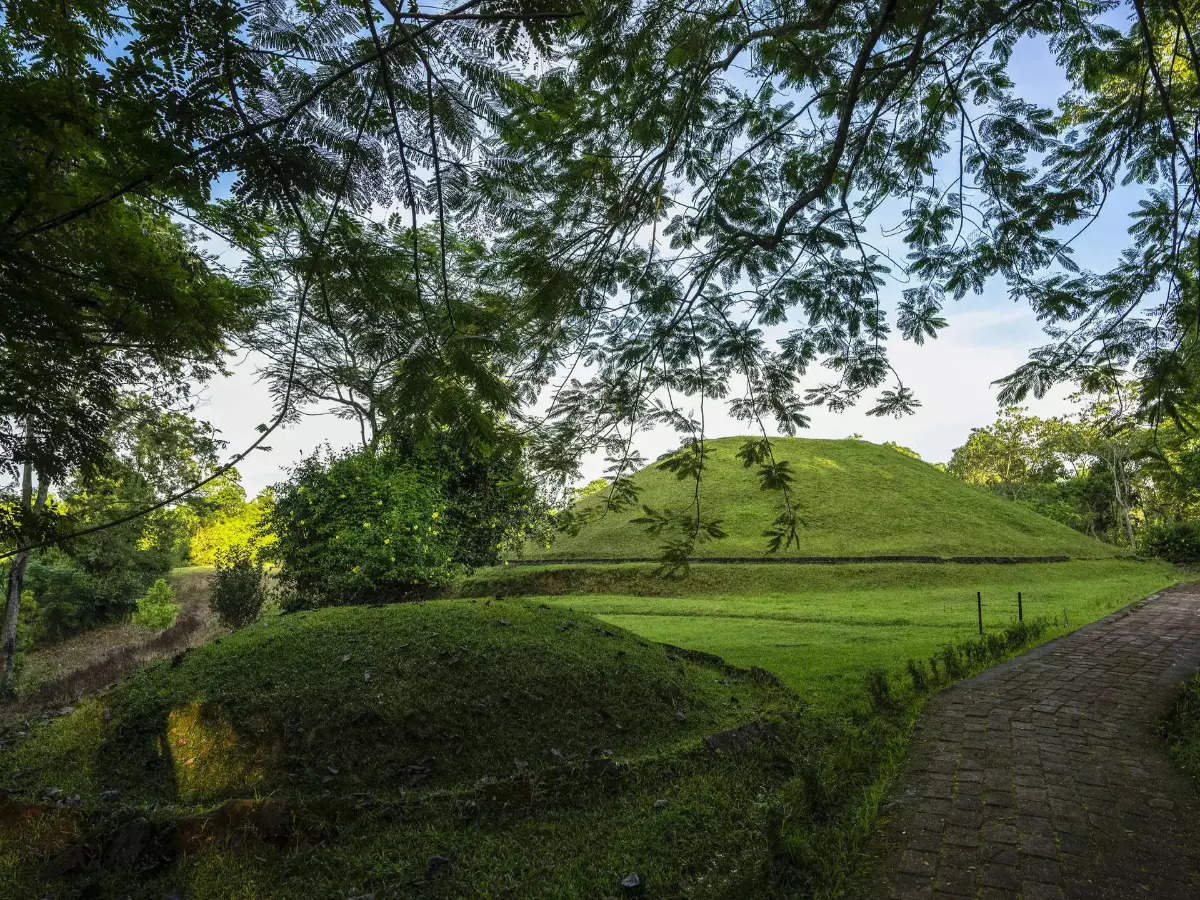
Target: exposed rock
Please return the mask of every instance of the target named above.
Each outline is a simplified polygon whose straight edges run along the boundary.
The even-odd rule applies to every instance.
[[[426,867],[426,878],[430,880],[437,878],[447,873],[452,865],[451,860],[445,856],[435,855],[428,859]]]
[[[631,873],[621,880],[621,887],[626,896],[641,896],[644,891],[644,882],[638,873]]]
[[[670,801],[664,798],[665,799],[659,799],[654,802],[653,807],[656,811],[660,811],[665,809],[669,807]]]
[[[494,625],[502,627],[511,625],[510,621],[501,618],[495,621]]]

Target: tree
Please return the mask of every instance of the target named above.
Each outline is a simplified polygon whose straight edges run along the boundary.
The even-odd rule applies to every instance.
[[[414,389],[404,409],[424,419],[456,421],[480,399],[459,378],[498,388],[491,397],[535,436],[531,457],[563,481],[575,474],[581,454],[599,446],[611,457],[609,499],[629,503],[635,432],[653,424],[674,427],[697,449],[689,475],[703,477],[704,403],[722,402],[767,437],[766,418],[787,434],[805,425],[808,404],[840,409],[871,396],[873,415],[905,415],[920,402],[888,361],[889,336],[922,343],[944,327],[943,305],[998,278],[1033,305],[1054,339],[1004,383],[1006,404],[1070,379],[1093,391],[1131,374],[1148,385],[1138,414],[1155,423],[1174,419],[1192,392],[1196,344],[1196,162],[1196,0],[1074,0],[868,0],[711,0],[604,3],[593,0],[467,0],[449,9],[376,0],[286,4],[205,0],[178,10],[155,3],[124,3],[122,20],[101,0],[58,6],[17,0],[8,13],[23,52],[46,61],[70,39],[74,78],[97,77],[81,61],[122,28],[132,51],[101,76],[130,138],[120,164],[90,165],[78,195],[11,227],[4,243],[14,247],[70,227],[106,207],[162,190],[254,256],[261,233],[281,222],[300,270],[288,279],[300,326],[310,292],[318,302],[336,214],[400,206],[406,216],[414,297],[450,297],[451,234],[476,232],[488,239],[484,273],[513,288],[513,317],[534,342],[508,370],[476,347],[482,336],[423,327],[421,363],[438,361],[436,374],[405,366]],[[1146,203],[1131,220],[1135,245],[1108,273],[1078,272],[1071,244],[1122,178],[1147,183]],[[1006,70],[1021,38],[1048,43],[1074,85],[1058,116],[1019,98]],[[789,476],[757,440],[744,457],[780,495],[778,534],[788,546],[798,533]],[[893,317],[881,293],[898,262],[869,241],[867,223],[891,224],[906,244],[905,287]],[[436,225],[437,265],[425,266],[418,225],[423,214]],[[213,177],[234,171],[231,203],[210,203]],[[1126,34],[1104,23],[1119,8],[1132,14]],[[520,408],[540,391],[548,397],[536,415]],[[811,373],[818,361],[836,372],[828,382]]]
[[[1077,394],[1078,411],[1073,415],[1050,419],[1028,416],[1022,408],[1005,407],[994,425],[973,429],[966,443],[954,451],[947,473],[969,483],[989,488],[1093,535],[1136,546],[1138,523],[1150,520],[1173,523],[1187,510],[1199,484],[1191,471],[1192,437],[1171,424],[1148,428],[1138,417],[1140,385],[1123,383],[1118,389],[1089,398]]]
[[[1092,401],[1079,415],[1076,427],[1069,432],[1068,443],[1076,453],[1088,456],[1105,470],[1111,480],[1113,498],[1125,539],[1130,547],[1136,545],[1131,510],[1136,503],[1132,472],[1135,460],[1146,446],[1147,431],[1139,427],[1134,412],[1135,399],[1123,388]]]
[[[1024,408],[1005,407],[993,425],[973,429],[964,445],[955,449],[947,466],[948,473],[970,484],[993,488],[1014,500],[1023,498],[1034,486],[1058,480],[1066,474],[1063,455],[1062,422],[1030,416]]]
[[[466,431],[445,429],[415,437],[395,432],[388,442],[388,451],[400,458],[444,474],[445,528],[455,536],[452,560],[467,570],[499,563],[503,550],[519,550],[530,537],[544,537],[548,529],[548,507],[538,483],[529,470],[522,435],[500,422],[489,427],[487,440],[473,441]]]
[[[13,539],[20,550],[9,568],[3,637],[4,661],[2,686],[11,678],[17,643],[17,630],[26,572],[34,556],[27,546],[37,537],[56,538],[63,551],[53,551],[61,569],[78,571],[87,586],[88,598],[72,598],[69,584],[58,599],[79,608],[58,628],[60,632],[106,620],[128,608],[155,578],[180,561],[181,551],[186,548],[187,526],[178,509],[163,509],[154,514],[72,538],[61,537],[119,518],[126,513],[155,503],[159,498],[213,468],[221,442],[214,438],[211,427],[174,411],[162,412],[144,396],[123,397],[114,409],[104,433],[91,436],[95,448],[107,448],[103,456],[89,458],[58,480],[60,494],[51,505],[48,479],[39,473],[39,487],[35,497],[32,490],[34,464],[24,464],[22,483],[13,514],[6,518],[6,538]]]
[[[537,346],[537,330],[526,327],[531,317],[509,286],[481,269],[488,250],[482,241],[445,234],[445,292],[421,292],[408,254],[412,233],[394,216],[385,223],[365,223],[341,214],[332,218],[325,250],[318,261],[302,253],[297,235],[279,234],[280,246],[249,270],[260,281],[278,280],[282,270],[292,286],[302,285],[307,272],[315,282],[314,299],[299,324],[294,293],[282,293],[258,332],[255,345],[269,360],[262,372],[280,400],[290,391],[296,416],[304,412],[328,413],[357,423],[362,447],[375,448],[382,437],[399,429],[416,435],[442,427],[460,428],[469,422],[477,434],[491,431],[491,422],[518,403],[519,367],[529,363],[529,350]],[[424,228],[415,235],[419,271],[438,271],[442,247],[437,229]],[[324,208],[314,218],[329,214]]]
[[[268,487],[247,502],[244,489],[235,480],[220,490],[221,500],[217,506],[204,509],[194,515],[196,524],[189,534],[188,561],[193,565],[216,565],[220,558],[237,549],[244,550],[257,560],[274,541],[274,536],[266,531],[266,524],[274,499],[272,490]],[[209,506],[204,502],[200,504],[188,503],[189,508]]]
[[[1059,380],[1078,380],[1092,391],[1127,368],[1156,382],[1143,414],[1167,416],[1189,389],[1196,320],[1187,286],[1195,283],[1194,218],[1196,146],[1179,139],[1195,119],[1195,3],[1135,3],[1136,25],[1124,36],[1099,20],[1117,4],[933,2],[714,2],[622,4],[592,10],[499,131],[504,155],[482,179],[481,209],[514,223],[497,253],[497,263],[527,276],[529,292],[553,291],[566,330],[579,336],[591,378],[554,393],[546,437],[568,465],[578,447],[607,446],[619,478],[636,426],[656,421],[655,402],[664,396],[726,401],[733,414],[755,424],[770,416],[784,434],[804,425],[806,404],[840,410],[874,392],[873,415],[911,413],[918,401],[889,362],[885,346],[893,332],[918,344],[938,334],[945,300],[980,291],[996,275],[1032,304],[1056,340],[1004,383],[1006,403],[1040,393]],[[1122,176],[1164,181],[1133,221],[1140,249],[1107,274],[1080,273],[1071,255],[1072,233],[1099,212],[1110,185]],[[1018,97],[1006,71],[1014,45],[1024,37],[1049,42],[1076,87],[1061,118]],[[868,240],[865,226],[886,216],[906,243],[905,287],[892,323],[879,295],[898,263]],[[1188,72],[1164,85],[1161,37],[1170,34],[1170,68]],[[835,381],[813,384],[809,370],[816,361],[836,371]],[[773,346],[767,329],[786,323],[790,330]],[[1134,88],[1113,98],[1113,77]]]
[[[1054,37],[1074,89],[1062,99],[1058,138],[1044,162],[1043,200],[1013,208],[1014,215],[1028,215],[1040,202],[1056,208],[1064,196],[1079,195],[1080,235],[1103,207],[1116,184],[1138,181],[1147,191],[1130,219],[1131,245],[1108,272],[1020,273],[1009,281],[1014,294],[1027,299],[1043,319],[1063,325],[1049,329],[1054,342],[1039,349],[1005,382],[1005,398],[1018,400],[1030,391],[1039,395],[1055,380],[1074,380],[1092,392],[1117,390],[1120,379],[1133,378],[1141,384],[1135,413],[1155,426],[1169,420],[1180,423],[1195,394],[1200,302],[1200,227],[1193,213],[1197,200],[1200,148],[1193,136],[1200,111],[1200,55],[1200,6],[1193,0],[1133,0],[1132,4],[1104,4],[1128,12],[1133,24],[1126,33],[1093,20],[1086,29]]]
[[[8,574],[3,630],[1,688],[11,675],[23,582],[31,547],[46,535],[49,486],[106,459],[125,396],[138,391],[161,410],[185,400],[190,384],[218,370],[231,336],[247,329],[258,294],[239,288],[194,247],[190,236],[163,213],[155,197],[122,196],[80,212],[80,208],[132,161],[153,157],[168,164],[172,156],[154,138],[144,115],[149,100],[119,101],[107,80],[87,65],[87,56],[100,53],[103,37],[117,23],[106,3],[89,3],[53,9],[41,4],[10,4],[0,36],[0,120],[6,136],[0,158],[0,324],[0,470],[19,485],[17,512],[5,537],[16,550]]]

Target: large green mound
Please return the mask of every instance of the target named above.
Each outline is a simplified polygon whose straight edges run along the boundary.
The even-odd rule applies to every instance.
[[[116,790],[123,804],[145,802],[193,804],[264,794],[344,796],[472,786],[482,778],[508,778],[601,757],[632,759],[695,744],[704,735],[744,722],[775,694],[775,688],[716,667],[690,661],[592,617],[533,603],[478,600],[332,609],[274,618],[142,672],[37,731],[0,757],[2,783],[34,796],[48,790],[80,795],[85,807]]]
[[[1028,508],[964,484],[931,465],[890,448],[861,440],[773,439],[775,459],[788,461],[795,475],[794,501],[802,522],[799,547],[779,551],[781,555],[858,557],[899,555],[960,556],[1056,556],[1095,557],[1116,555],[1116,549],[1039,515]],[[735,454],[747,438],[733,437],[706,441],[708,452],[700,493],[703,518],[718,518],[728,537],[697,543],[696,557],[760,557],[766,555],[767,539],[762,535],[780,512],[779,492],[761,490],[756,470],[745,468]],[[528,547],[526,557],[549,559],[625,559],[655,556],[655,540],[629,521],[642,513],[638,511],[605,514],[585,526],[577,535],[561,535],[548,547]],[[680,479],[655,463],[638,472],[633,479],[640,490],[639,503],[655,508],[684,509],[693,503],[694,482]],[[581,508],[596,507],[602,502],[597,496],[581,500]]]

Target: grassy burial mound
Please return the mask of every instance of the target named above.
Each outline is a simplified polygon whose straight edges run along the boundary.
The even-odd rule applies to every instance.
[[[794,501],[803,522],[799,544],[781,555],[859,557],[900,555],[963,556],[1114,556],[1119,551],[1014,503],[959,482],[931,465],[884,446],[861,440],[773,439],[775,459],[788,461],[795,476]],[[778,492],[761,490],[756,470],[745,468],[735,454],[746,438],[734,437],[706,441],[708,452],[700,493],[704,518],[719,518],[727,537],[697,544],[696,557],[764,557],[768,540],[762,534],[777,516],[781,500]],[[642,514],[637,510],[607,513],[585,526],[577,535],[560,535],[548,546],[529,546],[524,555],[535,559],[630,559],[655,555],[655,541],[629,520]],[[640,490],[639,502],[654,508],[684,508],[693,502],[694,484],[652,463],[633,477]],[[582,508],[599,506],[603,500],[595,496],[580,500]]]
[[[634,757],[738,724],[750,703],[729,704],[731,694],[750,702],[745,688],[600,620],[539,604],[482,600],[330,609],[275,618],[145,670],[42,729],[4,756],[2,771],[19,771],[21,781],[89,798],[114,789],[126,798],[191,805],[270,791],[300,793],[456,787],[585,758],[598,746],[618,757]],[[753,685],[750,692],[757,700],[771,692]]]
[[[461,896],[487,884],[508,896],[525,877],[542,878],[549,896],[602,896],[633,871],[683,890],[690,879],[716,878],[711,887],[761,875],[760,867],[727,870],[713,860],[763,857],[763,814],[751,797],[775,776],[747,759],[794,706],[794,698],[764,674],[734,670],[715,660],[653,644],[583,613],[532,602],[479,599],[379,607],[338,608],[274,618],[147,669],[62,716],[0,737],[0,819],[0,896],[86,887],[126,896],[136,871],[145,896],[340,896],[382,891],[388,896]]]

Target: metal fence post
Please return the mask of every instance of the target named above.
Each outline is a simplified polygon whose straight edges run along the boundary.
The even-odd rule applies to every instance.
[[[977,592],[978,629],[981,636],[983,633],[982,610],[981,596],[981,592]]]

